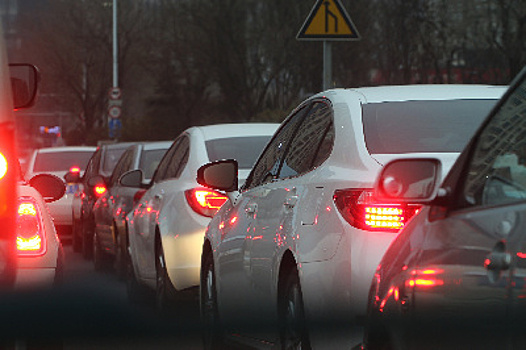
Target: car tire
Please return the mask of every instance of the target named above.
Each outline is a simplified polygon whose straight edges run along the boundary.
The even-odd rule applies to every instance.
[[[219,318],[218,306],[217,305],[216,281],[213,258],[212,254],[208,254],[204,259],[201,270],[200,299],[200,307],[201,319],[203,326],[203,332],[202,337],[204,349],[221,349],[225,348],[223,337],[223,332]]]
[[[156,292],[155,294],[156,308],[159,312],[163,313],[168,311],[173,304],[175,299],[175,290],[171,282],[167,272],[166,266],[166,262],[160,238],[156,239],[156,250],[155,248],[156,256],[155,266],[156,268]]]
[[[99,238],[97,233],[95,231],[93,238],[93,254],[92,252],[94,266],[95,270],[100,272],[109,270],[110,264],[110,257],[103,250],[100,243]]]
[[[148,304],[152,302],[153,298],[153,293],[151,289],[144,285],[138,282],[134,270],[133,263],[129,252],[128,254],[129,258],[126,262],[126,286],[128,299],[130,303],[135,304]]]
[[[296,268],[292,268],[289,272],[285,274],[285,279],[282,284],[282,288],[278,297],[278,310],[281,348],[285,350],[300,349],[311,349],[307,330],[305,320],[304,308],[302,294],[298,273]]]

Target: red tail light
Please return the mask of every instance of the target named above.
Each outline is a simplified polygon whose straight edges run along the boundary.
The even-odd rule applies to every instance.
[[[227,201],[228,197],[222,193],[205,188],[194,188],[185,192],[187,200],[190,206],[195,212],[204,216],[210,217],[214,216],[221,206]]]
[[[80,173],[80,169],[81,171],[80,167],[74,166],[72,167],[71,167],[69,171],[73,173]]]
[[[133,206],[135,207],[139,201],[140,201],[146,192],[146,190],[144,189],[140,189],[134,194],[133,201]]]
[[[334,198],[335,203],[341,214],[347,222],[353,226],[360,229],[372,231],[382,231],[397,232],[405,225],[412,216],[418,212],[421,206],[411,205],[404,205],[381,203],[376,202],[373,198],[373,193],[371,189],[344,189],[335,191]]]
[[[6,158],[0,151],[0,179],[4,178],[5,174],[6,175],[8,168],[8,163]]]
[[[96,185],[93,190],[94,190],[95,195],[98,197],[100,197],[106,193],[107,189],[103,184],[98,184],[100,185]]]
[[[41,215],[34,199],[25,197],[20,200],[18,208],[17,225],[17,250],[19,255],[24,256],[29,256],[42,255],[45,251],[46,244],[41,219]]]

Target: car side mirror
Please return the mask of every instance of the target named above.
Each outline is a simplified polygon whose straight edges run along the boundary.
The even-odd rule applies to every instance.
[[[222,160],[206,164],[200,167],[197,172],[197,182],[202,185],[214,189],[229,192],[238,191],[238,164],[236,160],[230,159],[228,160]]]
[[[13,105],[15,109],[27,108],[33,106],[36,100],[36,98],[40,76],[38,69],[34,66],[30,64],[9,64],[10,76],[13,99]]]
[[[136,170],[131,170],[124,173],[119,177],[118,182],[121,186],[129,187],[134,188],[139,188],[143,187],[143,173],[141,169],[134,169]]]
[[[54,175],[48,174],[39,174],[32,177],[29,181],[29,185],[36,189],[42,196],[46,202],[52,202],[57,200],[61,198],[65,194],[66,188],[65,183],[58,177]]]
[[[392,161],[385,165],[380,174],[376,182],[374,189],[376,198],[382,201],[399,202],[424,203],[429,202],[436,197],[439,189],[441,178],[441,162],[437,159],[400,159]]]

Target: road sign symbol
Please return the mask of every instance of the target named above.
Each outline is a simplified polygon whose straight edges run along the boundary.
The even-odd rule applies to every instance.
[[[122,126],[120,119],[110,119],[108,123],[108,127],[109,137],[112,138],[116,138],[120,137]]]
[[[119,100],[121,97],[121,89],[118,87],[112,87],[109,91],[108,95],[111,101],[112,100]]]
[[[113,105],[108,108],[108,114],[111,118],[116,119],[120,117],[121,115],[121,107],[116,105]]]
[[[317,0],[305,22],[297,35],[297,39],[302,40],[359,40],[360,36],[352,21],[339,0]]]

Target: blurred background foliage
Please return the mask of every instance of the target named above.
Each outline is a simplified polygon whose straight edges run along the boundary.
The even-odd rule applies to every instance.
[[[298,41],[296,35],[316,1],[237,0],[119,0],[118,13],[119,51],[119,80],[123,95],[122,132],[118,140],[151,140],[172,139],[188,126],[222,122],[267,121],[281,122],[296,104],[322,88],[322,42]],[[417,83],[474,83],[507,84],[526,62],[526,0],[341,0],[361,35],[362,41],[333,42],[333,87],[345,87]],[[59,106],[71,123],[63,136],[66,144],[93,144],[107,137],[107,93],[112,84],[112,0],[49,0],[37,18],[31,13],[19,17],[17,24],[32,45],[25,45],[18,54],[22,60],[36,63],[43,72],[43,94],[52,97],[52,106]]]

